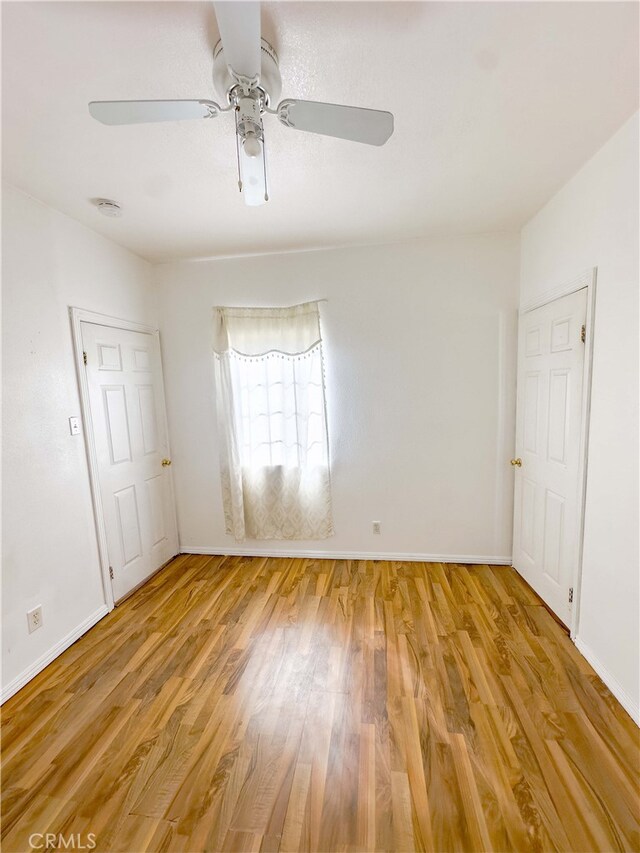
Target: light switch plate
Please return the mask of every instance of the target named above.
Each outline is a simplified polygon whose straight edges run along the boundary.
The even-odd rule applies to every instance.
[[[77,417],[70,417],[69,420],[70,435],[76,435],[80,433],[80,419]]]

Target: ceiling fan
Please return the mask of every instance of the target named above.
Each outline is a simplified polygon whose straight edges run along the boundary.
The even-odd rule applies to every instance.
[[[213,52],[213,78],[215,87],[227,105],[223,107],[210,100],[93,101],[89,105],[90,114],[103,124],[114,125],[194,119],[216,118],[220,113],[233,112],[235,119],[239,188],[247,205],[256,206],[268,201],[263,115],[276,115],[282,124],[290,128],[378,146],[383,145],[393,133],[394,121],[390,112],[317,102],[292,99],[282,100],[276,108],[272,108],[280,96],[281,80],[276,51],[260,34],[260,2],[223,1],[213,3],[221,37]]]

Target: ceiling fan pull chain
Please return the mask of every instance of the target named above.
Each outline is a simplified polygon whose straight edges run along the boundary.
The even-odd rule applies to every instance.
[[[263,160],[264,182],[264,199],[267,203],[269,199],[268,192],[267,176],[266,163],[266,144],[264,136],[264,127],[262,127],[262,152]]]
[[[237,167],[238,171],[238,182],[239,190],[242,194],[242,183],[240,162],[239,143],[238,112],[239,108],[236,106],[234,109],[234,114],[236,131],[235,135],[236,143]]]

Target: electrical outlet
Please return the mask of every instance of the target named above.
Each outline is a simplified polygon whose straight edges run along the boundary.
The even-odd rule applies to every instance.
[[[380,534],[381,532],[381,525],[380,521],[374,521],[373,520],[372,525],[373,534]]]
[[[41,627],[43,623],[42,610],[42,606],[38,604],[38,606],[27,612],[27,616],[29,633],[33,632]]]
[[[80,421],[78,417],[69,417],[69,427],[71,435],[76,435],[80,434]]]

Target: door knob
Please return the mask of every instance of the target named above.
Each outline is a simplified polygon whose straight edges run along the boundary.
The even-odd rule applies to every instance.
[[[521,458],[514,458],[516,459],[511,459],[510,462],[511,466],[516,467],[520,467],[522,466],[522,462]]]
[[[165,458],[164,458],[161,463],[163,467],[166,467],[171,465],[172,463],[171,459]]]

